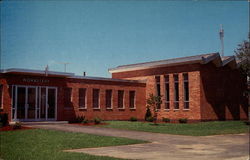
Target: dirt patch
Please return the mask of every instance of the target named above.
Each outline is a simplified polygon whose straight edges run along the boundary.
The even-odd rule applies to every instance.
[[[21,126],[21,128],[19,129],[13,129],[13,126],[5,126],[1,128],[0,127],[0,131],[16,131],[21,130],[34,129],[31,127]]]

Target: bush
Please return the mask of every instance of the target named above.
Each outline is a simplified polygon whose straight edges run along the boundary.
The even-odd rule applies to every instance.
[[[86,119],[84,119],[81,123],[86,124],[90,122]]]
[[[162,120],[164,122],[169,123],[171,120],[168,118],[163,117]]]
[[[3,126],[2,122],[0,122],[0,128],[4,127]]]
[[[152,117],[152,115],[151,111],[149,107],[148,106],[146,111],[145,118],[146,122],[148,118]]]
[[[136,117],[132,117],[131,116],[130,121],[133,121],[131,122],[137,121],[137,118]]]
[[[77,123],[81,123],[83,120],[84,122],[85,116],[77,116],[76,119],[75,123],[76,122]]]
[[[20,122],[16,122],[12,127],[14,130],[17,129],[21,129],[21,123]]]
[[[186,118],[180,118],[179,121],[179,123],[187,123],[188,119]]]
[[[102,120],[98,117],[95,117],[94,120],[95,125],[96,124],[100,124]]]
[[[246,121],[244,122],[246,125],[250,125],[250,121]]]
[[[155,117],[149,116],[151,117],[147,117],[146,121],[151,122],[153,122],[154,118]]]
[[[2,124],[2,126],[4,126],[8,125],[8,114],[6,113],[0,113],[0,121]]]

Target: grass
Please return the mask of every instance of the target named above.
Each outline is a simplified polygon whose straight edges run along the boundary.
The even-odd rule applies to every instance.
[[[10,131],[0,132],[0,157],[5,160],[71,160],[69,159],[76,160],[119,160],[116,158],[97,156],[81,153],[76,153],[64,152],[62,150],[71,149],[97,147],[123,145],[131,144],[144,143],[144,141],[121,138],[103,136],[99,136],[80,133],[76,133],[57,131],[37,129],[33,129],[31,130]]]
[[[181,124],[165,123],[161,123],[157,125],[152,124],[154,123],[146,122],[141,122],[119,121],[108,121],[106,122],[110,124],[108,125],[104,125],[99,127],[113,128],[129,130],[140,131],[159,133],[171,134],[180,135],[201,136],[215,135],[224,134],[232,134],[245,133],[249,131],[249,125],[246,125],[244,122],[240,121],[222,121],[204,122],[188,124]]]

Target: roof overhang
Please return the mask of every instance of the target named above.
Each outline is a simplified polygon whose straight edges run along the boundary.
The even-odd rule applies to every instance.
[[[13,68],[9,68],[11,69],[0,70],[0,73],[11,74],[26,75],[39,76],[56,77],[67,77],[74,76],[74,73],[64,72],[47,71],[43,70],[37,70],[27,69]]]
[[[116,73],[130,71],[141,70],[145,69],[158,68],[171,66],[175,66],[189,64],[195,64],[197,63],[202,64],[206,64],[212,61],[217,67],[221,66],[222,64],[222,62],[219,53],[209,53],[211,54],[206,54],[194,56],[179,58],[165,60],[157,61],[142,63],[127,65],[117,66],[119,67],[109,69],[109,72],[112,73]]]

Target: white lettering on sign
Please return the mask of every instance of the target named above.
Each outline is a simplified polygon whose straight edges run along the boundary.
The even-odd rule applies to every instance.
[[[49,83],[49,80],[43,79],[37,79],[27,78],[23,78],[23,82],[28,82],[41,83]]]

